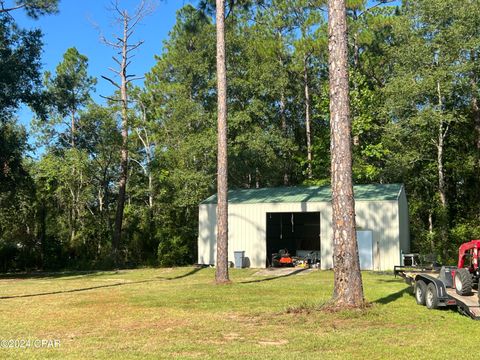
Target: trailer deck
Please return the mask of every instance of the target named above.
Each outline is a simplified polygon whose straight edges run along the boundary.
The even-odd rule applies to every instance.
[[[477,289],[473,289],[471,295],[458,295],[453,285],[453,284],[440,278],[440,268],[417,268],[397,266],[394,271],[395,275],[404,278],[405,282],[414,287],[416,281],[422,280],[426,283],[434,283],[436,287],[439,300],[439,307],[450,306],[457,306],[459,312],[476,320],[480,320],[480,309],[479,298]]]
[[[455,304],[459,307],[459,311],[466,315],[471,317],[476,320],[480,320],[480,307],[478,299],[478,295],[477,290],[473,290],[472,295],[466,296],[462,296],[457,294],[455,290],[456,289],[448,288],[446,290],[448,295],[453,299],[455,299],[457,303]]]

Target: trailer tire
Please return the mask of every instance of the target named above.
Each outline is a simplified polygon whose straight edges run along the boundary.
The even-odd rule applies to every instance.
[[[425,300],[426,296],[427,285],[426,284],[423,280],[419,280],[415,282],[414,288],[415,296],[417,304],[421,305],[425,305],[426,304]]]
[[[469,295],[471,294],[472,290],[472,277],[468,269],[464,268],[460,268],[456,270],[455,275],[455,287],[457,294],[462,296]]]
[[[434,309],[438,308],[438,302],[439,304],[438,298],[437,291],[436,287],[434,283],[429,283],[427,287],[425,299],[427,309]]]

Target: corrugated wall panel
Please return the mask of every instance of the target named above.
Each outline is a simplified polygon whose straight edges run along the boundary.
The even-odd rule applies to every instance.
[[[358,230],[372,230],[373,240],[374,270],[386,270],[393,269],[394,265],[398,265],[399,251],[398,218],[398,209],[396,201],[384,201],[380,202],[372,201],[357,201],[355,205],[356,209],[356,221]]]
[[[400,246],[401,250],[405,253],[410,253],[410,240],[408,204],[404,187],[402,185],[402,189],[399,198],[398,206],[399,208],[399,216],[400,222],[399,220]]]
[[[203,204],[199,206],[199,225],[198,248],[198,264],[214,264],[216,256],[216,205],[210,204]]]
[[[265,227],[261,220],[264,216],[262,214],[262,207],[252,204],[234,204],[229,206],[229,260],[234,261],[234,251],[245,251],[245,256],[247,259],[247,265],[254,267],[265,267],[265,262],[264,256],[265,248]]]
[[[332,208],[330,203],[321,203],[320,213],[321,219],[320,218],[321,238],[321,265],[320,263],[322,269],[331,269],[333,266],[333,254],[332,219]]]
[[[309,203],[237,204],[230,204],[229,209],[229,260],[234,262],[234,251],[240,250],[245,252],[249,266],[256,268],[265,267],[266,255],[266,214],[270,212],[320,212],[321,260],[322,269],[333,268],[333,251],[331,217],[331,204],[326,202],[322,203]],[[397,201],[356,201],[356,218],[358,229],[372,230],[373,237],[374,270],[389,270],[399,263],[400,250],[399,223],[399,205]],[[199,263],[214,264],[216,257],[216,204],[201,204],[199,211]]]

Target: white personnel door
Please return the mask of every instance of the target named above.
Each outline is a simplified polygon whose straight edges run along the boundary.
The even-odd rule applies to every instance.
[[[362,230],[357,232],[357,240],[359,253],[360,267],[361,270],[373,270],[373,234],[371,230]]]

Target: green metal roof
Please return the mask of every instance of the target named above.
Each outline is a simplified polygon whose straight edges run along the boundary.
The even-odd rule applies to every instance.
[[[310,202],[327,202],[331,201],[331,190],[330,186],[300,186],[296,187],[287,187],[248,189],[230,190],[228,193],[229,204],[233,204],[272,203],[287,203]],[[397,200],[403,184],[370,184],[368,185],[355,185],[354,189],[355,201],[362,201]],[[216,194],[203,201],[202,204],[217,204],[217,198]]]

